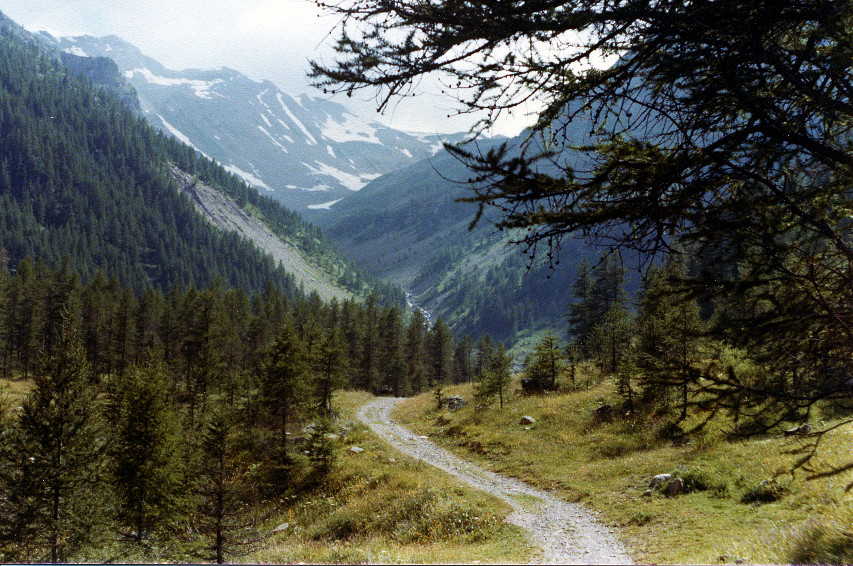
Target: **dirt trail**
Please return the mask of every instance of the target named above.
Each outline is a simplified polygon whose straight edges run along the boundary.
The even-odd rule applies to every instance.
[[[365,405],[358,414],[358,418],[399,451],[428,463],[453,475],[473,487],[491,494],[507,502],[514,510],[507,520],[529,531],[533,540],[541,549],[536,558],[539,563],[568,564],[630,564],[632,559],[611,531],[578,505],[559,500],[548,493],[511,478],[503,477],[468,462],[401,426],[392,422],[389,412],[402,398],[379,398]]]

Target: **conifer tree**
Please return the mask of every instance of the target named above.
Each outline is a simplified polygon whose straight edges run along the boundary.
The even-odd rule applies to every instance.
[[[426,390],[429,386],[429,373],[426,362],[426,349],[428,324],[424,315],[419,309],[415,309],[410,318],[406,329],[405,346],[405,353],[408,366],[407,372],[411,386],[411,392],[416,393]]]
[[[104,462],[102,427],[97,406],[97,395],[78,331],[79,321],[68,315],[62,326],[55,354],[38,361],[33,377],[33,389],[24,402],[17,431],[11,442],[16,471],[7,481],[8,514],[4,520],[9,521],[12,527],[2,534],[14,537],[26,560],[68,561],[93,536],[92,529],[102,515],[100,507],[104,503],[98,493]]]
[[[107,414],[112,426],[110,449],[113,485],[118,496],[118,519],[131,529],[130,535],[139,545],[155,532],[166,530],[170,523],[179,513],[180,490],[183,486],[183,473],[180,456],[177,416],[169,401],[170,395],[167,383],[167,368],[155,360],[148,360],[141,365],[131,367],[126,373],[117,375],[109,385]]]
[[[442,403],[443,389],[449,382],[452,372],[453,338],[448,327],[440,316],[430,330],[429,341],[429,353],[432,361],[430,379],[430,386],[434,391],[439,408]]]
[[[564,370],[564,361],[563,352],[557,340],[549,330],[544,337],[536,344],[535,349],[529,359],[525,373],[535,388],[539,390],[553,390],[556,386],[557,380]]]
[[[248,460],[238,451],[235,437],[239,426],[235,411],[221,407],[216,407],[202,429],[200,444],[200,463],[196,480],[196,493],[200,496],[198,525],[202,533],[210,537],[209,548],[218,564],[224,563],[227,556],[240,555],[261,538],[258,532],[258,522],[252,514],[252,509],[259,497],[248,481]]]
[[[389,391],[395,396],[405,395],[409,388],[408,366],[405,361],[405,339],[401,308],[397,305],[383,308],[380,318],[379,332],[381,385],[382,391]]]
[[[297,408],[305,402],[309,389],[308,373],[310,369],[308,358],[291,319],[285,322],[276,338],[266,349],[259,371],[261,398],[277,440],[275,449],[271,453],[272,461],[270,470],[272,489],[278,491],[286,488],[290,477],[291,457],[288,452],[287,441],[288,427],[296,416]]]
[[[644,402],[667,405],[671,392],[680,391],[681,419],[687,417],[688,389],[697,377],[695,366],[701,355],[699,348],[702,330],[698,304],[694,299],[678,291],[678,282],[685,277],[684,263],[673,261],[664,266],[651,269],[641,299],[637,323],[638,331],[638,356],[637,365],[643,370],[642,390]]]
[[[503,408],[505,396],[510,383],[513,358],[505,349],[504,345],[501,342],[497,347],[496,351],[491,355],[485,369],[481,375],[480,379],[475,388],[475,395],[478,400],[483,401],[487,400],[496,395],[498,396],[500,409]]]
[[[346,384],[346,378],[348,370],[348,361],[339,328],[335,326],[328,330],[325,335],[314,359],[315,371],[317,378],[317,388],[318,408],[322,414],[328,415],[332,413],[331,397],[334,389],[342,387]]]

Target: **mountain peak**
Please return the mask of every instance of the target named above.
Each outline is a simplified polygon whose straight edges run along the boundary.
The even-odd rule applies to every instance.
[[[58,39],[60,49],[77,55],[106,56],[115,60],[124,76],[136,89],[146,118],[154,125],[197,149],[256,187],[266,190],[289,207],[304,210],[319,210],[346,197],[381,175],[404,168],[431,156],[440,146],[441,136],[423,134],[413,135],[364,118],[337,102],[303,93],[291,96],[269,81],[255,81],[235,70],[227,68],[170,70],[115,35],[101,38],[80,36]],[[461,138],[461,134],[452,134],[446,137],[452,141]]]

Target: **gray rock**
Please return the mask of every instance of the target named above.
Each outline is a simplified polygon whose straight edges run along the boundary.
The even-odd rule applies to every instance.
[[[672,474],[658,474],[652,478],[649,484],[649,489],[655,489],[663,485],[667,482],[672,478]]]
[[[454,396],[452,397],[448,397],[445,402],[447,407],[450,411],[455,411],[463,408],[467,406],[468,402],[466,399],[459,397]]]
[[[525,415],[520,418],[519,424],[526,425],[531,425],[536,423],[536,419],[530,416],[526,415]]]
[[[351,452],[358,454],[364,452],[364,449],[356,446],[352,446],[350,449]]]
[[[273,532],[279,532],[287,530],[290,526],[290,524],[288,523],[282,523],[273,529]]]
[[[783,431],[784,436],[796,436],[807,435],[811,433],[811,427],[809,423],[805,423],[796,427]]]

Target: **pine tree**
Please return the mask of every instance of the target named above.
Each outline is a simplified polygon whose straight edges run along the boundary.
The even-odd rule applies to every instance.
[[[287,487],[290,477],[291,458],[288,452],[287,441],[288,427],[297,414],[297,408],[306,401],[309,390],[308,372],[310,368],[309,361],[292,320],[285,322],[277,337],[266,350],[259,370],[261,399],[278,440],[276,448],[271,454],[273,460],[270,471],[271,488],[275,491],[280,491]]]
[[[13,438],[13,455],[17,464],[17,470],[8,483],[8,520],[12,526],[4,535],[13,537],[24,553],[20,558],[56,561],[68,561],[92,537],[92,528],[101,516],[98,486],[104,465],[103,437],[91,372],[77,329],[77,322],[68,317],[62,327],[55,354],[38,362],[33,377],[33,389],[24,402],[17,433]]]
[[[502,343],[497,346],[496,350],[490,357],[487,365],[475,387],[475,396],[479,402],[486,401],[495,395],[498,396],[500,409],[503,408],[505,396],[510,383],[513,358],[505,349]]]
[[[452,372],[453,337],[447,325],[440,316],[430,330],[429,337],[429,354],[432,360],[430,378],[430,386],[434,391],[439,409],[442,403],[443,395],[443,389],[449,382]]]
[[[340,329],[334,325],[326,334],[313,360],[315,367],[314,371],[317,377],[317,388],[318,408],[322,414],[328,415],[332,413],[331,397],[334,389],[342,387],[346,384],[347,373],[349,367],[343,341],[340,336]]]
[[[557,380],[564,370],[564,363],[563,352],[556,338],[552,335],[551,331],[547,331],[546,335],[536,344],[535,349],[530,357],[525,372],[526,376],[535,390],[555,390]]]
[[[415,309],[411,316],[406,329],[405,344],[405,354],[408,367],[407,372],[411,386],[411,393],[418,393],[428,388],[428,377],[429,373],[426,362],[427,329],[428,325],[426,318],[420,310]]]
[[[695,365],[701,354],[699,350],[702,328],[698,305],[694,299],[677,291],[678,281],[685,277],[685,269],[682,263],[672,262],[661,268],[653,268],[649,273],[640,304],[637,324],[638,330],[638,357],[637,364],[642,370],[644,376],[641,385],[644,402],[653,405],[668,405],[670,393],[677,389],[680,393],[681,419],[687,416],[689,386],[697,379]]]
[[[239,426],[236,420],[236,412],[220,406],[212,411],[209,419],[202,428],[199,451],[200,463],[196,480],[196,493],[200,496],[198,525],[202,533],[210,537],[211,541],[208,547],[217,563],[223,564],[227,556],[244,554],[247,548],[261,539],[258,532],[258,521],[251,512],[259,496],[248,481],[248,462],[237,449],[235,437]]]

